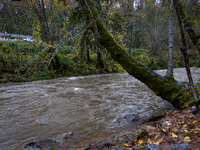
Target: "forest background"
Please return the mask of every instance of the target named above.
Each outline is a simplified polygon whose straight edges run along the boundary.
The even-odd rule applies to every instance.
[[[111,58],[109,53],[99,43],[95,38],[94,33],[88,29],[81,7],[77,1],[73,0],[66,0],[62,1],[56,0],[26,0],[20,1],[2,0],[0,3],[0,32],[17,34],[30,35],[34,37],[35,41],[24,41],[21,39],[17,41],[0,41],[0,77],[1,82],[16,82],[40,80],[49,79],[58,77],[84,75],[101,73],[126,72],[120,65]],[[98,0],[94,2],[107,29],[113,36],[120,45],[123,48],[132,56],[141,62],[146,66],[152,69],[166,69],[167,67],[169,44],[169,24],[171,1],[169,0],[162,1],[150,0],[142,0],[138,1],[130,0],[115,0],[111,1],[105,0]],[[193,24],[193,28],[198,34],[200,25],[200,4],[198,0],[182,0],[181,2],[188,17]],[[175,13],[172,14],[174,22],[173,28],[174,34],[174,67],[185,67],[184,60],[180,48],[182,44],[178,22]],[[199,55],[192,43],[188,35],[186,34],[190,62],[190,66],[199,67],[200,63]]]

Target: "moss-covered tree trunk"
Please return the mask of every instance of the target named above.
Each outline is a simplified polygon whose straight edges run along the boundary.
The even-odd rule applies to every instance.
[[[152,70],[148,68],[134,58],[129,55],[116,41],[110,33],[108,32],[103,23],[91,0],[78,0],[81,5],[87,22],[89,26],[91,26],[91,22],[95,21],[95,27],[92,25],[95,28],[97,29],[100,37],[98,39],[99,43],[106,48],[109,52],[112,58],[120,64],[128,73],[136,78],[148,86],[155,94],[172,103],[172,105],[176,107],[176,108],[180,108],[182,109],[187,107],[192,104],[194,104],[194,100],[192,98],[192,94],[191,90],[186,87],[185,84],[177,82],[177,81],[172,78],[166,78],[162,76],[159,75]],[[91,21],[91,15],[88,11],[92,12],[93,17]],[[89,7],[90,10],[88,10],[88,5]]]

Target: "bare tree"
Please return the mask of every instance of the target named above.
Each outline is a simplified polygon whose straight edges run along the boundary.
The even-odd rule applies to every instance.
[[[173,32],[174,24],[173,15],[174,13],[173,8],[174,10],[173,5],[173,1],[171,0],[170,10],[169,21],[169,48],[168,61],[167,74],[165,75],[169,77],[170,76],[174,77],[173,76],[173,70],[174,64],[173,66],[174,62],[174,58],[173,60],[174,52],[174,37]]]
[[[194,99],[197,99],[197,95],[195,89],[192,77],[189,64],[189,58],[188,58],[189,56],[187,52],[187,46],[184,32],[183,27],[182,20],[180,15],[180,11],[178,5],[178,0],[173,0],[177,16],[180,29],[181,36],[183,47],[184,48],[181,48],[182,53],[183,53],[185,64],[188,77],[189,81],[192,91]]]

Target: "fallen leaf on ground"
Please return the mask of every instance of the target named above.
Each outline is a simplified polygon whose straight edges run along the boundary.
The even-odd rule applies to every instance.
[[[149,143],[153,143],[153,140],[152,142],[150,138],[149,137],[147,142]]]
[[[172,136],[173,138],[177,138],[177,135],[172,132]]]
[[[196,130],[199,131],[200,131],[200,129],[196,127]]]
[[[186,136],[184,139],[185,142],[191,142],[190,137]]]
[[[159,139],[156,143],[155,141],[154,144],[159,145],[163,140],[163,138]]]
[[[157,129],[155,127],[147,125],[147,129]]]
[[[170,121],[166,121],[165,123],[170,126],[172,124],[168,122]]]
[[[156,138],[155,136],[154,140],[158,138],[158,135],[156,135]]]
[[[123,145],[127,147],[132,145],[126,143],[124,144]]]
[[[175,128],[175,129],[172,130],[175,131],[175,132],[179,130]]]

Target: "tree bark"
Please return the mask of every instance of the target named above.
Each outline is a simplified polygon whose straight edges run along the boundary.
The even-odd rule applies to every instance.
[[[130,35],[131,33],[129,40],[129,54],[131,55],[132,44],[133,34],[133,23],[132,20],[128,28],[130,28],[130,33],[131,31]]]
[[[152,70],[148,68],[134,58],[129,55],[116,41],[113,37],[107,30],[102,22],[100,17],[98,13],[93,5],[91,0],[87,0],[88,5],[92,13],[95,20],[96,26],[98,30],[100,37],[97,39],[101,45],[105,47],[109,52],[112,58],[120,64],[128,73],[136,78],[148,86],[155,94],[172,103],[173,106],[177,108],[181,108],[182,109],[187,107],[190,105],[194,104],[194,100],[192,97],[192,93],[190,89],[185,87],[185,84],[177,82],[176,80],[163,77],[156,73]],[[85,16],[86,16],[87,19],[89,15],[84,2],[82,1],[84,0],[78,0],[81,5]],[[89,23],[91,22],[86,22]]]
[[[97,51],[97,68],[104,69],[104,66],[101,53],[99,52],[99,48]]]
[[[86,49],[87,63],[89,64],[91,62],[90,58],[90,54],[88,46]],[[91,49],[93,49],[92,45],[88,37],[86,37],[87,44],[89,44]]]
[[[194,24],[187,18],[189,18],[186,14],[184,10],[182,5],[179,0],[177,0],[177,6],[179,10],[181,18],[182,19],[184,28],[187,32],[189,36],[192,41],[193,44],[197,50],[200,56],[200,44],[199,40],[200,38],[200,34],[195,31],[192,26]]]
[[[168,77],[172,76],[170,77],[173,77],[173,70],[174,64],[173,66],[174,62],[174,58],[173,60],[174,52],[174,40],[173,29],[174,25],[173,16],[173,1],[171,0],[170,12],[169,19],[169,47],[168,62],[167,72],[166,76]]]
[[[177,16],[180,29],[182,42],[183,46],[183,48],[181,48],[182,53],[183,53],[185,64],[188,77],[189,81],[193,94],[194,99],[197,99],[197,95],[195,90],[193,80],[191,74],[189,63],[189,58],[187,57],[189,57],[187,52],[187,48],[185,36],[184,32],[181,18],[180,13],[180,11],[178,5],[178,0],[173,0]]]

